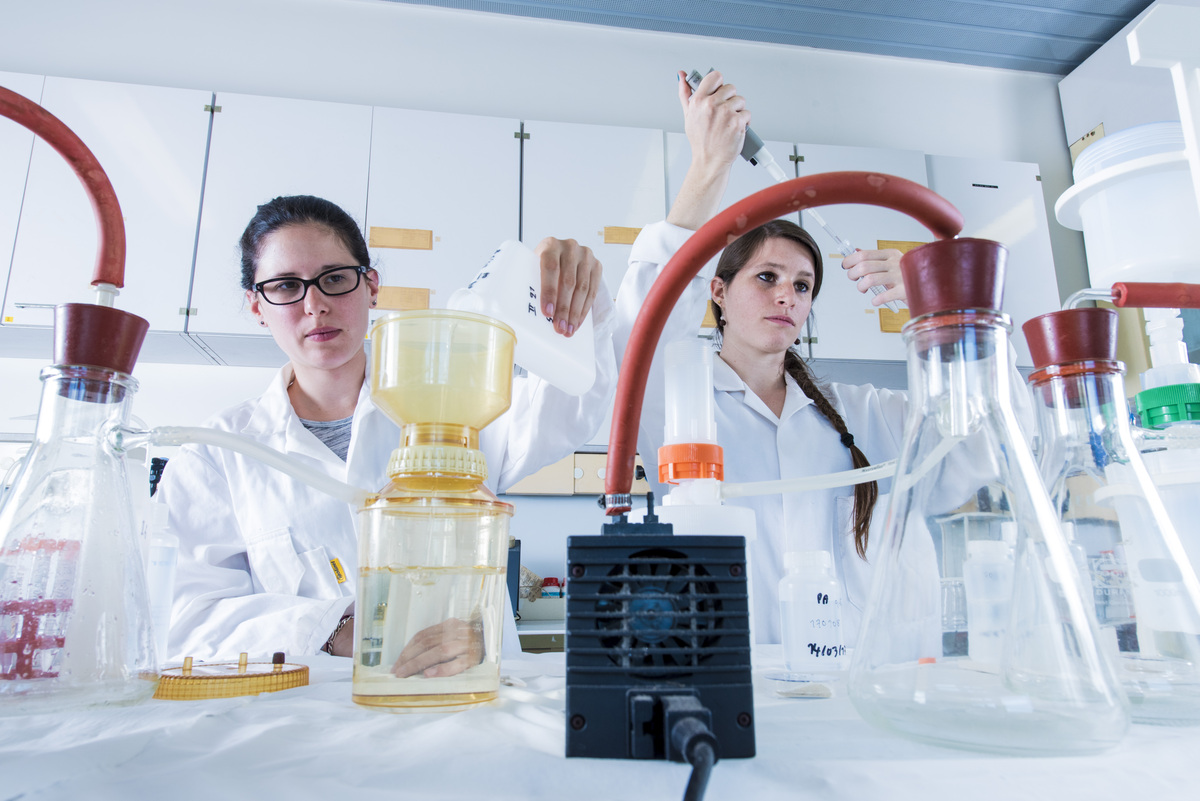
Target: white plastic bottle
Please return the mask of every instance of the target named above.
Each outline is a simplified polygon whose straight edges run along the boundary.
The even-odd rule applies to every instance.
[[[483,314],[499,320],[513,329],[517,337],[513,360],[526,370],[569,394],[583,395],[595,382],[595,361],[592,313],[588,314],[570,338],[555,331],[552,320],[543,315],[541,301],[541,269],[536,255],[520,241],[504,241],[468,286],[453,293],[446,304],[449,309]],[[607,288],[602,286],[599,291],[608,292]]]
[[[783,650],[786,670],[794,675],[837,673],[842,667],[845,654],[841,625],[841,589],[832,571],[832,561],[829,551],[793,551],[785,554],[786,573],[779,586]]]
[[[158,662],[161,667],[167,660],[167,647],[179,543],[179,539],[168,527],[168,507],[163,502],[156,502],[151,505],[151,523],[147,545],[147,572],[146,577],[152,625]]]
[[[970,541],[967,548],[968,556],[963,565],[964,582],[967,604],[968,655],[973,661],[995,665],[1000,663],[1005,633],[1007,627],[1012,593],[1014,564],[1008,544],[1003,541]]]

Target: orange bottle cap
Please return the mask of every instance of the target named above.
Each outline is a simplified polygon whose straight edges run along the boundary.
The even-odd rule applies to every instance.
[[[705,478],[723,479],[723,450],[719,445],[704,443],[679,443],[660,447],[658,452],[659,472],[659,482],[664,483],[677,483],[681,480]]]

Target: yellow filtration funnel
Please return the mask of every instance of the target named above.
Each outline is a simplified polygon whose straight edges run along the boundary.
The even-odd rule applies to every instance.
[[[416,433],[405,430],[406,444],[456,444],[477,449],[477,432],[508,409],[511,401],[513,355],[516,338],[512,329],[496,320],[479,314],[436,309],[394,313],[377,321],[371,329],[371,390],[373,402],[399,425],[423,424],[419,443],[409,440]]]

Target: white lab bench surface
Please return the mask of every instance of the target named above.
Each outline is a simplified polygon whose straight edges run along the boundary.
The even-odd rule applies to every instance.
[[[352,703],[350,659],[320,656],[298,660],[310,666],[310,686],[254,697],[188,702],[154,700],[138,705],[0,718],[0,801],[44,799],[212,799],[216,798],[497,799],[681,799],[691,768],[680,763],[564,758],[565,659],[561,653],[533,655],[503,663],[506,679],[497,701],[455,713],[390,713]],[[1116,748],[1095,756],[1020,758],[956,751],[901,739],[865,724],[845,697],[802,699],[779,697],[767,676],[782,666],[778,645],[755,649],[756,758],[718,761],[708,786],[707,799],[968,799],[974,801],[1025,799],[1196,799],[1200,784],[1200,729],[1135,726]]]

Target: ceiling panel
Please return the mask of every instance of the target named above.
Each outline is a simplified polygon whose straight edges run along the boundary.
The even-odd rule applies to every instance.
[[[621,27],[881,55],[905,57],[1054,74],[1067,74],[1149,5],[1151,0],[1037,0],[843,0],[839,2],[796,2],[792,0],[432,0],[392,0],[406,3],[617,27]]]

